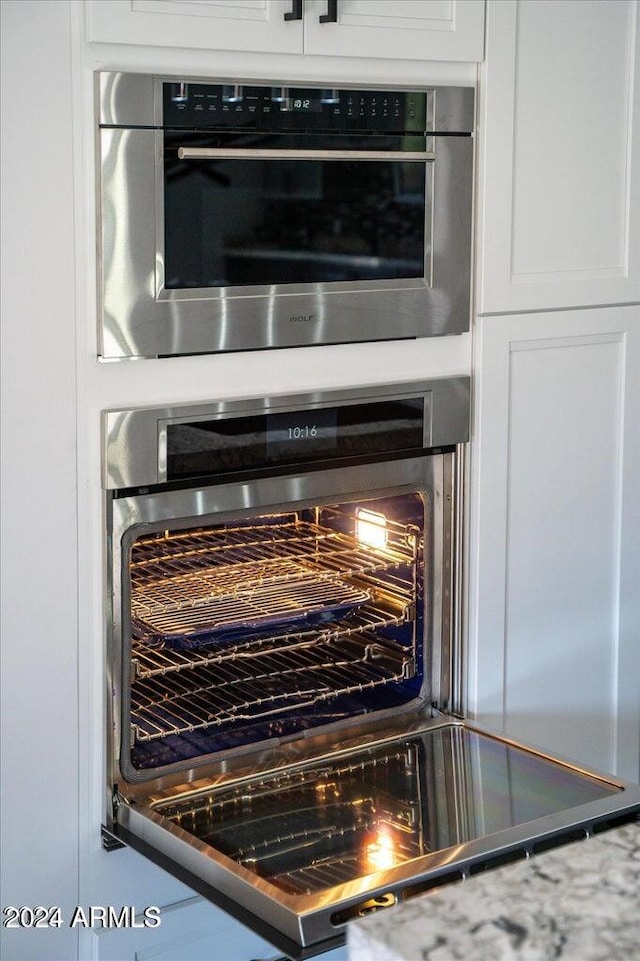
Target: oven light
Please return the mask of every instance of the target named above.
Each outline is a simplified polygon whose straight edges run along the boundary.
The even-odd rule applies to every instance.
[[[374,841],[367,845],[366,852],[366,859],[368,868],[374,871],[388,869],[394,867],[397,862],[397,856],[395,850],[394,839],[388,831],[383,828],[378,831]]]
[[[382,514],[365,509],[358,509],[356,513],[356,535],[358,540],[362,543],[378,548],[384,548],[387,542],[386,517]]]

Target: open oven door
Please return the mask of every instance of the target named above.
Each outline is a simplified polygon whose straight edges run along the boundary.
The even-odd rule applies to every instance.
[[[234,771],[231,779],[222,771],[199,770],[195,778],[145,797],[120,798],[114,834],[171,872],[292,957],[309,957],[342,943],[349,920],[385,908],[439,886],[639,817],[640,787],[593,774],[451,718],[408,715],[399,726],[376,725],[343,738],[321,736],[245,759],[245,767]]]

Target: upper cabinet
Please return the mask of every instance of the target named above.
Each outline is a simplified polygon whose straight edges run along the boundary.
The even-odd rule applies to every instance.
[[[479,205],[479,313],[491,313],[636,302],[640,299],[640,22],[637,0],[491,0],[487,4],[487,50],[481,76],[481,135]]]
[[[484,0],[378,0],[338,0],[332,3],[328,0],[308,0],[305,4],[304,37],[304,53],[313,54],[423,60],[479,61],[483,58],[484,37]],[[325,21],[326,15],[335,16],[335,21]]]
[[[400,59],[404,60],[479,61],[483,58],[484,0],[197,0],[85,0],[88,41],[220,50]]]

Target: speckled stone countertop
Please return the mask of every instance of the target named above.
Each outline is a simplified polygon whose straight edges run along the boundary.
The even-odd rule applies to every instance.
[[[640,825],[637,821],[603,833],[470,878],[348,925],[349,961],[505,961],[638,961],[640,957]]]

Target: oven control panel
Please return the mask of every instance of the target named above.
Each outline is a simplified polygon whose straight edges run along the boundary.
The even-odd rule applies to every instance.
[[[163,83],[163,126],[168,127],[209,128],[216,127],[250,129],[258,131],[339,131],[424,132],[427,128],[427,92],[420,91],[357,90],[213,84],[175,81]]]

